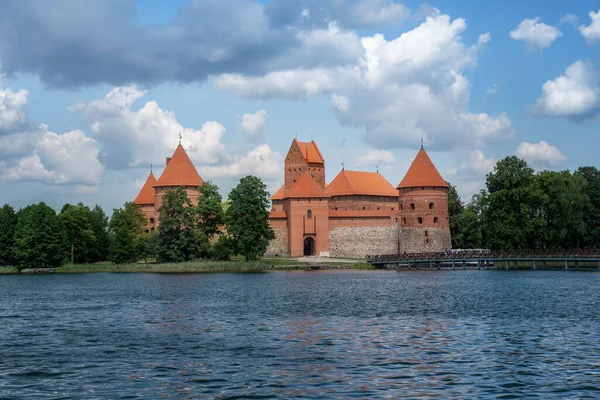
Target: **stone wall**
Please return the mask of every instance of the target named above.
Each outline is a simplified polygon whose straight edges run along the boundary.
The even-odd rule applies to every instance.
[[[275,234],[275,238],[270,243],[268,249],[267,247],[266,255],[288,255],[288,227],[272,227]]]
[[[351,227],[347,226],[331,227],[329,239],[329,253],[331,257],[365,258],[367,255],[392,254],[398,252],[397,231],[396,226],[389,226],[357,226]]]
[[[426,228],[410,227],[402,227],[399,231],[399,235],[400,253],[407,252],[407,253],[422,252],[440,252],[451,247],[451,238],[449,228],[440,228],[430,227]]]

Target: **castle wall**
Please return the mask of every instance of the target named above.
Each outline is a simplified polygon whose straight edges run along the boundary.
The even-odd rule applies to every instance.
[[[346,196],[332,196],[329,203],[330,210],[386,210],[395,211],[398,207],[398,197],[361,195],[348,195]]]
[[[397,225],[390,225],[389,222],[387,226],[334,226],[330,228],[329,236],[330,256],[333,257],[356,258],[364,258],[369,255],[386,254],[393,254],[398,252],[398,234]]]
[[[275,220],[271,221],[271,226],[275,234],[275,238],[270,242],[266,252],[267,255],[289,255],[288,245],[288,232],[287,223],[285,219],[281,220]]]
[[[404,227],[399,229],[399,241],[400,253],[431,252],[441,252],[447,249],[451,248],[451,238],[449,228],[427,228],[427,229],[411,227]]]
[[[311,236],[315,241],[315,255],[327,256],[329,253],[329,230],[328,221],[329,217],[328,202],[328,198],[313,198],[311,199],[286,199],[283,206],[287,214],[288,220],[288,231],[290,255],[295,257],[304,255],[304,239]]]

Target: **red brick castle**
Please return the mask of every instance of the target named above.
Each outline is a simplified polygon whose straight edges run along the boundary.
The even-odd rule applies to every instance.
[[[266,253],[295,256],[312,255],[361,258],[367,255],[403,252],[438,251],[451,247],[450,233],[448,219],[448,185],[439,173],[426,152],[422,147],[399,185],[395,188],[380,173],[343,170],[327,185],[325,177],[325,161],[315,141],[301,142],[294,140],[285,159],[284,184],[271,198],[270,223],[276,234]],[[162,196],[166,190],[183,186],[192,202],[196,205],[199,194],[198,187],[204,182],[180,144],[171,158],[167,158],[166,167],[157,181],[151,172],[135,201],[149,221],[146,227],[147,232],[155,230],[159,223],[157,210],[160,206]]]

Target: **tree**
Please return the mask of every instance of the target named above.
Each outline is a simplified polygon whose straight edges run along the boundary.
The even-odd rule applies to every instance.
[[[90,212],[91,229],[95,238],[95,244],[92,248],[88,249],[88,262],[94,263],[108,260],[110,241],[108,229],[109,222],[108,218],[100,206],[96,205]]]
[[[146,222],[146,220],[136,204],[127,201],[123,208],[115,209],[109,223],[110,235],[110,243],[109,260],[115,263],[119,263],[136,262],[139,258],[139,247],[138,238],[143,232],[143,228]]]
[[[588,210],[584,216],[586,228],[586,232],[582,239],[581,246],[587,248],[600,248],[600,171],[596,167],[588,166],[577,168],[573,175],[583,179],[587,182],[586,187],[586,191],[589,201],[589,205]]]
[[[151,231],[153,232],[141,234],[138,239],[139,250],[140,258],[144,260],[145,263],[148,263],[148,260],[151,259],[156,258],[158,241],[158,231]]]
[[[54,267],[59,266],[66,260],[66,247],[67,239],[66,232],[59,217],[53,209],[42,202],[36,205],[31,205],[26,207],[19,212],[17,225],[15,231],[15,238],[14,255],[19,266],[24,267]]]
[[[162,205],[158,210],[160,213],[160,224],[158,230],[157,256],[160,261],[180,262],[189,260],[207,255],[209,246],[208,237],[198,228],[199,224],[198,217],[185,190],[181,187],[174,190],[168,190],[162,198]]]
[[[509,156],[497,162],[494,171],[487,175],[486,184],[489,195],[489,203],[486,217],[489,222],[488,227],[488,239],[489,247],[495,249],[537,248],[539,244],[539,229],[544,223],[543,216],[540,212],[542,201],[542,193],[533,184],[534,175],[532,170],[525,161],[515,156]]]
[[[0,265],[15,265],[14,253],[14,235],[18,220],[18,216],[15,212],[14,208],[7,204],[5,204],[0,210]]]
[[[464,211],[464,206],[455,187],[448,183],[449,187],[448,196],[448,205],[449,223],[452,241],[452,248],[465,248],[463,237],[461,219],[461,215]]]
[[[92,228],[91,215],[89,208],[80,203],[76,206],[66,204],[61,211],[60,216],[62,222],[66,230],[70,244],[70,263],[74,264],[76,249],[77,247],[77,262],[88,262],[87,251],[95,246],[96,239]]]
[[[275,237],[274,233],[269,224],[269,194],[266,189],[266,185],[256,176],[246,176],[240,180],[239,184],[229,193],[230,204],[227,210],[226,217],[227,232],[231,237],[234,250],[247,260],[255,260],[262,256],[266,250],[270,241]]]
[[[198,199],[198,204],[196,208],[197,215],[200,222],[199,229],[209,240],[220,232],[219,229],[224,223],[224,216],[222,198],[216,185],[211,182],[204,182],[202,186],[199,189],[201,195]]]

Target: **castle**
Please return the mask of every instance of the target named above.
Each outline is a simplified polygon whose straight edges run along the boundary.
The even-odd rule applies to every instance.
[[[285,159],[284,168],[284,185],[271,197],[272,207],[269,217],[271,226],[275,232],[275,238],[270,244],[266,254],[298,256],[309,255],[362,258],[368,255],[409,252],[432,252],[450,248],[451,244],[448,216],[448,184],[441,176],[422,146],[403,179],[396,188],[377,172],[350,171],[342,169],[328,185],[325,178],[325,161],[315,141],[301,142],[294,139]],[[151,232],[157,228],[159,221],[158,209],[165,191],[183,186],[194,205],[200,194],[198,188],[203,181],[180,143],[172,157],[167,159],[165,169],[157,181],[151,172],[134,202],[139,205],[147,220],[146,232]]]

